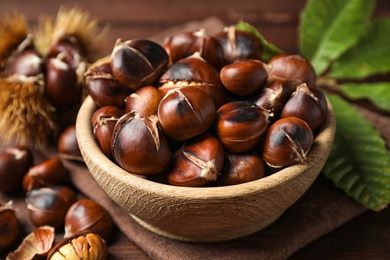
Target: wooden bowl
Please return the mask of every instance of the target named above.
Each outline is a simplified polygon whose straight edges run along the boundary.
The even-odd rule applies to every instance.
[[[96,181],[113,200],[124,209],[141,225],[154,232],[167,237],[180,240],[202,242],[216,242],[239,238],[256,232],[268,226],[280,217],[286,209],[299,199],[312,184],[320,172],[328,157],[332,146],[335,133],[335,120],[332,108],[329,103],[329,111],[327,119],[317,135],[305,163],[294,165],[262,179],[242,184],[223,187],[208,187],[198,188],[178,187],[147,180],[124,170],[105,156],[101,151],[93,135],[91,124],[92,113],[97,109],[91,97],[87,97],[78,114],[76,125],[76,132],[81,152],[86,164]]]

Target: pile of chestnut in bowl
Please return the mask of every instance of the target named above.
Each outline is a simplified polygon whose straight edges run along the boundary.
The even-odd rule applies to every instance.
[[[304,162],[313,142],[317,130],[326,118],[328,109],[326,97],[316,85],[316,75],[309,61],[300,55],[279,54],[267,62],[262,61],[262,44],[256,36],[249,32],[229,27],[214,36],[207,35],[205,31],[185,32],[167,38],[162,45],[147,39],[137,39],[125,41],[118,39],[110,55],[92,64],[86,74],[86,83],[89,94],[98,108],[91,117],[94,134],[104,154],[128,172],[171,185],[194,187],[232,185],[256,180],[290,165]]]

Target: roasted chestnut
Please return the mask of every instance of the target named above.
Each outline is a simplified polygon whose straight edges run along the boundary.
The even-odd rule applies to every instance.
[[[221,175],[217,178],[217,185],[222,186],[233,185],[253,181],[265,177],[265,164],[260,154],[254,152],[240,153],[233,153],[225,152],[224,166],[221,171]]]
[[[306,122],[296,117],[286,117],[278,120],[270,126],[265,136],[262,157],[268,166],[275,168],[282,168],[296,163],[300,163],[304,162],[310,149],[314,139],[313,132]]]
[[[168,55],[162,46],[150,40],[144,39],[136,39],[123,42],[121,39],[118,39],[111,54],[111,67],[113,74],[117,80],[130,89],[135,90],[144,85],[153,85],[157,79],[162,73],[168,65],[169,59]]]
[[[29,218],[32,224],[37,227],[48,225],[57,228],[63,226],[66,213],[71,205],[75,202],[76,198],[74,191],[67,187],[63,186],[55,186],[53,187],[45,187],[31,190],[26,197],[27,206],[29,213]]]
[[[225,65],[232,63],[239,60],[248,59],[254,59],[261,60],[262,56],[262,45],[260,41],[253,33],[246,31],[236,29],[235,26],[230,26],[225,28],[215,36],[222,46],[224,51]]]
[[[65,238],[72,236],[80,232],[87,230],[100,236],[107,242],[111,236],[113,229],[113,223],[111,217],[107,211],[98,203],[88,199],[81,199],[72,204],[65,217]]]
[[[114,128],[119,118],[124,114],[122,110],[117,107],[113,106],[105,106],[98,109],[93,113],[92,118],[92,122],[93,132],[96,139],[102,151],[108,158],[112,159],[112,153],[111,149],[112,141],[112,137]]]
[[[133,93],[126,98],[125,105],[125,112],[134,111],[138,113],[142,116],[156,115],[158,110],[158,106],[160,102],[163,97],[163,93],[157,88],[153,86],[143,86]]]
[[[85,75],[86,85],[89,94],[94,101],[95,104],[100,107],[107,106],[115,106],[120,108],[124,108],[125,104],[126,97],[134,91],[121,84],[114,76],[111,69],[110,57],[106,57],[97,61],[91,65],[84,75]]]
[[[272,67],[258,60],[248,59],[246,60],[241,60],[227,65],[222,68],[220,73],[220,77],[223,85],[227,90],[236,95],[241,96],[247,96],[253,94],[261,89],[263,85],[266,81],[268,76],[269,71],[270,71]]]
[[[24,175],[28,172],[29,168],[33,165],[33,156],[31,151],[28,147],[24,146],[12,146],[7,148],[2,152],[0,154],[0,192],[7,193],[16,192],[22,189],[22,183]]]
[[[12,201],[11,201],[4,205],[0,204],[0,252],[2,252],[6,250],[16,243],[21,233],[21,226],[19,221],[12,207]]]
[[[222,47],[218,40],[214,37],[207,34],[205,29],[200,29],[199,31],[193,32],[183,32],[178,34],[174,36],[170,36],[166,38],[163,44],[164,49],[166,50],[169,56],[172,63],[189,56],[197,52],[206,60],[218,70],[224,65],[224,55]]]
[[[112,152],[114,160],[125,170],[135,174],[144,174],[142,175],[157,174],[162,172],[168,167],[170,160],[170,151],[168,143],[158,125],[158,119],[156,115],[153,115],[149,117],[142,117],[133,111],[131,111],[122,116],[117,122],[113,132],[112,141]]]
[[[223,166],[224,156],[224,150],[218,139],[209,133],[206,132],[188,141],[173,155],[172,162],[172,166],[168,173],[168,182],[173,185],[179,186],[196,187],[206,186],[216,181],[218,176],[220,173]]]
[[[272,66],[272,69],[269,73],[269,79],[278,78],[285,80],[296,81],[299,83],[306,83],[310,88],[314,88],[316,85],[316,81],[317,77],[315,72],[309,60],[304,57],[300,55],[280,54],[271,59],[268,64]]]
[[[215,122],[215,126],[219,139],[227,151],[238,153],[246,151],[256,146],[267,129],[268,125],[269,113],[262,108],[248,101],[233,101],[224,105],[218,110]]]
[[[313,88],[309,89],[306,84],[300,84],[285,105],[283,109],[281,114],[281,118],[288,117],[297,117],[305,121],[311,128],[314,131],[325,121],[327,114],[328,107],[326,98],[324,93],[318,88]]]
[[[176,140],[181,141],[194,137],[206,131],[213,123],[215,116],[215,108],[214,103],[211,98],[207,93],[200,89],[192,87],[182,87],[184,88],[170,90],[163,98],[160,103],[158,109],[158,116],[159,122],[165,134]]]

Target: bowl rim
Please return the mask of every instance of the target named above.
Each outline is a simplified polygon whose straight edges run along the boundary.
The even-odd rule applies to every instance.
[[[133,187],[138,190],[164,197],[180,197],[187,200],[212,199],[225,199],[231,197],[245,197],[255,192],[268,189],[285,181],[296,178],[301,174],[305,174],[311,167],[322,168],[317,172],[319,174],[329,155],[334,139],[336,128],[336,121],[332,107],[328,99],[328,111],[326,119],[322,125],[316,132],[314,141],[305,162],[297,164],[284,168],[276,173],[257,180],[245,183],[227,186],[205,187],[181,187],[157,182],[143,178],[141,176],[127,172],[103,154],[92,133],[91,115],[98,108],[91,96],[87,96],[80,107],[76,120],[76,135],[79,145],[81,153],[88,168],[99,168],[113,178],[118,179]],[[99,176],[95,176],[92,169],[90,171],[96,181],[101,185],[98,180]]]

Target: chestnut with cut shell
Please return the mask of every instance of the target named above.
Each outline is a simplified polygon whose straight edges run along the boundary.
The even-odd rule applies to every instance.
[[[264,141],[262,156],[267,165],[274,168],[281,168],[298,163],[303,163],[305,160],[314,140],[313,132],[306,122],[296,117],[286,117],[277,121],[270,126],[266,134]]]
[[[123,115],[117,122],[113,131],[112,140],[112,154],[115,161],[124,169],[132,173],[148,175],[161,173],[168,167],[171,155],[168,143],[163,133],[158,125],[158,119],[156,115],[154,115],[147,117],[143,117],[133,111],[131,111]]]
[[[191,187],[199,187],[208,185],[216,181],[219,174],[223,166],[224,156],[224,151],[223,147],[217,138],[206,132],[188,141],[173,155],[172,162],[172,166],[168,172],[168,182],[173,185]]]

